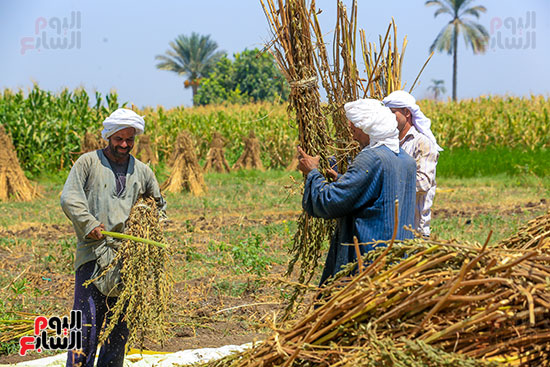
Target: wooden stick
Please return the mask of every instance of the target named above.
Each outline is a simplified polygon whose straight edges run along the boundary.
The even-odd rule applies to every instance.
[[[357,237],[355,235],[353,239],[354,241],[354,245],[356,253],[358,264],[358,272],[359,274],[362,273],[363,269],[363,262],[359,246]]]

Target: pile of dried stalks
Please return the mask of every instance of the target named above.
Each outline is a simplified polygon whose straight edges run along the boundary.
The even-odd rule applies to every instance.
[[[261,150],[259,141],[252,130],[250,130],[248,138],[244,138],[244,150],[240,157],[233,166],[233,170],[246,169],[255,169],[263,171],[264,169],[262,161],[260,156]]]
[[[189,190],[193,195],[197,196],[204,195],[206,188],[201,168],[198,162],[192,139],[189,133],[184,131],[177,137],[177,150],[175,150],[178,154],[175,158],[172,167],[171,175],[168,179],[162,186],[162,191],[179,192],[183,189]]]
[[[143,348],[145,338],[161,343],[166,340],[167,322],[169,302],[172,296],[173,278],[171,272],[171,257],[168,249],[130,240],[126,240],[121,243],[117,256],[113,264],[119,261],[122,262],[121,276],[123,284],[123,289],[115,305],[110,311],[110,320],[100,337],[100,342],[104,342],[120,318],[125,320],[130,331],[128,343]],[[126,225],[125,234],[162,243],[164,239],[163,231],[159,220],[160,214],[153,198],[139,199],[133,207]]]
[[[90,132],[86,132],[82,140],[81,147],[81,152],[79,153],[85,153],[93,151],[104,148],[107,144],[98,134],[94,134]]]
[[[230,172],[230,167],[228,163],[225,158],[224,152],[225,140],[222,135],[218,132],[214,132],[210,146],[210,148],[207,154],[206,161],[204,169],[205,173],[213,170],[219,173]]]
[[[158,162],[158,158],[156,154],[153,150],[151,144],[151,140],[149,135],[141,135],[138,140],[136,150],[135,156],[141,161],[147,164],[151,164],[156,165]]]
[[[500,245],[506,248],[517,249],[522,249],[526,250],[541,245],[543,241],[550,242],[550,212],[540,216],[530,221],[524,226],[514,235],[507,239],[501,241]]]
[[[13,318],[0,319],[0,343],[7,343],[19,340],[22,336],[33,335],[35,318],[40,316],[44,316],[44,314],[37,314],[18,311],[8,312]],[[7,317],[6,313],[2,316]]]
[[[39,196],[35,188],[31,186],[31,185],[20,166],[18,158],[12,141],[2,125],[0,125],[0,201],[4,201],[12,199],[20,201],[29,201]]]
[[[535,242],[531,239],[516,242],[514,248],[504,249],[500,246],[477,245],[455,241],[441,241],[417,239],[375,250],[367,254],[359,264],[352,264],[327,286],[319,290],[305,317],[285,328],[274,328],[274,334],[263,343],[242,354],[211,364],[218,366],[258,366],[263,365],[308,366],[364,366],[364,355],[381,356],[381,351],[393,349],[403,352],[414,342],[418,346],[428,345],[437,349],[423,350],[424,358],[430,353],[458,353],[463,362],[453,365],[467,365],[466,357],[484,361],[526,366],[548,366],[550,361],[550,238],[547,233]],[[414,366],[429,365],[411,359],[400,365]],[[385,340],[393,340],[390,349],[380,348],[379,342]],[[346,276],[354,266],[359,269],[353,277]]]

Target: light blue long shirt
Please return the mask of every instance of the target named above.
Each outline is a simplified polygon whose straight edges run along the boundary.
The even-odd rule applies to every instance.
[[[356,260],[355,246],[342,246],[341,243],[352,243],[355,235],[360,243],[364,243],[379,240],[390,240],[394,230],[395,200],[399,200],[399,224],[396,239],[400,240],[414,237],[412,233],[402,227],[414,224],[416,175],[416,162],[402,150],[397,155],[384,145],[374,148],[365,148],[355,158],[345,174],[339,176],[338,180],[332,183],[327,182],[323,175],[316,169],[309,173],[306,180],[302,204],[304,210],[311,216],[337,220],[337,228],[332,238],[321,280],[321,284],[341,270],[341,267]],[[362,254],[372,250],[372,245],[359,246]]]
[[[109,163],[102,150],[98,150],[86,153],[79,157],[72,168],[66,181],[60,198],[62,210],[72,222],[77,236],[77,249],[75,257],[75,269],[85,263],[97,259],[93,248],[103,242],[103,240],[97,241],[86,237],[92,230],[103,223],[107,231],[122,232],[131,209],[140,196],[151,197],[155,198],[160,209],[164,211],[166,207],[166,203],[161,195],[158,183],[152,170],[145,164],[131,156],[128,165],[125,190],[117,197],[115,175]]]

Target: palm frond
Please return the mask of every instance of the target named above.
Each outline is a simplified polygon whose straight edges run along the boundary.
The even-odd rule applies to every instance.
[[[479,19],[481,13],[485,13],[487,9],[483,6],[479,5],[481,6],[477,6],[463,10],[459,16],[461,17],[467,15],[471,15]]]
[[[470,5],[473,2],[477,0],[452,0],[456,5],[457,14],[459,14],[463,9],[467,9]]]
[[[180,35],[169,43],[170,49],[166,51],[164,55],[159,55],[155,58],[161,61],[156,67],[162,70],[168,70],[187,75],[189,80],[192,81],[202,77],[208,76],[212,66],[219,60],[221,56],[225,55],[225,51],[217,51],[218,47],[217,43],[210,38],[210,35],[203,35],[193,32],[190,36]]]
[[[470,45],[475,55],[476,54],[485,52],[487,44],[489,39],[489,35],[486,29],[481,25],[477,23],[470,21],[466,21],[461,24],[461,28],[464,33],[464,38],[466,43],[466,47]]]
[[[449,22],[440,32],[430,47],[430,52],[436,50],[440,52],[444,51],[451,55],[453,48],[453,42],[454,26],[453,22]]]
[[[435,13],[434,14],[434,18],[441,14],[448,14],[452,16],[454,15],[452,11],[450,9],[444,8],[443,7],[438,9],[437,9]]]
[[[437,6],[440,8],[435,11],[434,17],[436,17],[440,14],[445,14],[443,13],[449,14],[452,16],[454,13],[453,8],[449,5],[447,1],[441,0],[430,0],[426,1],[425,6]]]

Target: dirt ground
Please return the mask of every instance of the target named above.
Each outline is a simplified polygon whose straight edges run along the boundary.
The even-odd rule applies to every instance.
[[[144,348],[148,350],[167,352],[175,352],[180,350],[223,346],[230,344],[238,345],[259,340],[265,337],[267,329],[261,327],[264,315],[271,315],[282,310],[279,300],[269,286],[260,288],[252,284],[238,296],[217,293],[212,286],[214,280],[210,277],[199,278],[175,283],[173,294],[171,328],[172,335],[163,346],[148,342]],[[33,302],[47,305],[48,315],[61,315],[72,308],[74,281],[73,275],[60,272],[55,268],[35,262],[37,256],[43,256],[33,244],[33,240],[42,240],[47,242],[65,240],[69,242],[74,241],[74,232],[71,225],[45,224],[26,222],[0,230],[0,237],[12,239],[23,244],[17,252],[9,247],[0,245],[0,270],[27,279],[30,288],[39,288],[43,294]],[[192,216],[183,220],[169,221],[166,228],[167,236],[175,235],[189,227],[193,227],[193,242],[201,244],[219,236],[219,227],[262,225],[293,219],[299,212],[271,213],[259,219],[249,218],[245,215],[229,215],[218,217]],[[0,355],[0,364],[13,363],[45,357],[32,351],[27,356],[9,355]],[[283,274],[285,266],[277,265],[272,271],[276,274]],[[175,267],[183,266],[184,259],[175,255]]]

